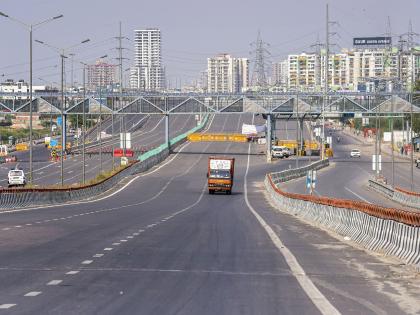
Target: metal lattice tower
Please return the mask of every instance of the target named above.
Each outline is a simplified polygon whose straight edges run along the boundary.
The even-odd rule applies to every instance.
[[[270,45],[262,41],[260,30],[258,33],[257,40],[250,45],[255,49],[250,53],[255,54],[254,67],[251,81],[253,86],[255,86],[261,89],[266,89],[268,86],[267,77],[266,73],[267,73],[266,61],[270,55],[270,54],[267,48]]]

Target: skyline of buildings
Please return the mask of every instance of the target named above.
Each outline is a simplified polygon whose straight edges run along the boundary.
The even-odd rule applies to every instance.
[[[381,82],[388,85],[385,89],[387,90],[410,89],[413,81],[420,79],[420,50],[402,51],[386,48],[364,48],[360,49],[355,48],[351,49],[343,49],[341,53],[330,54],[328,64],[328,85],[330,90],[365,91],[374,91],[375,87]],[[325,66],[326,58],[325,54],[322,50],[320,53],[304,53],[288,55],[287,59],[277,62],[273,64],[273,85],[283,90],[310,92],[323,91],[325,84]]]

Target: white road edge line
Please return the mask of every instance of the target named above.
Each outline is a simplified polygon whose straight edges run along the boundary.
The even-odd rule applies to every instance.
[[[366,199],[361,196],[353,191],[347,187],[344,187],[345,189],[360,199],[365,202],[371,204],[371,202],[370,202]]]
[[[250,162],[251,142],[248,148],[248,157],[244,180],[244,189],[245,201],[249,209],[266,232],[274,244],[283,256],[287,264],[298,282],[306,294],[321,313],[326,315],[341,314],[318,289],[307,275],[302,267],[301,267],[296,258],[292,253],[282,242],[279,237],[265,221],[255,210],[250,203],[248,198],[247,183],[247,178]]]

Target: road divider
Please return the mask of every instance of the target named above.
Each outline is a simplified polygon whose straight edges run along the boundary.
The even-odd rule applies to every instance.
[[[265,185],[271,199],[278,209],[286,212],[322,227],[333,231],[361,245],[370,250],[389,256],[396,257],[405,263],[416,267],[420,272],[420,213],[412,212],[402,209],[388,208],[357,201],[292,193],[281,190],[278,185],[289,180],[305,176],[308,169],[318,169],[328,166],[328,162],[318,161],[305,167],[266,175]]]
[[[188,140],[192,142],[248,142],[249,138],[245,135],[239,134],[231,134],[211,133],[193,133],[189,135],[188,136]]]
[[[414,208],[420,209],[420,193],[409,191],[402,188],[396,187],[394,188],[391,186],[379,181],[371,179],[369,182],[369,186],[377,192],[382,195],[389,199],[406,206]]]
[[[58,204],[73,201],[77,201],[94,198],[118,186],[119,183],[128,177],[136,174],[144,172],[163,161],[169,156],[170,152],[168,144],[164,144],[141,155],[128,166],[122,169],[111,176],[89,185],[85,185],[77,187],[53,188],[20,188],[10,189],[8,188],[0,189],[0,210],[5,210],[35,206]],[[207,115],[202,123],[189,131],[170,140],[171,149],[181,144],[186,140],[189,133],[195,132],[201,129],[207,124]]]

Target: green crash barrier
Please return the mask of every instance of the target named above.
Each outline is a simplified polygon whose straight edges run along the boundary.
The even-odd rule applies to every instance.
[[[203,120],[201,124],[182,134],[175,137],[169,141],[170,145],[172,146],[186,138],[190,134],[195,132],[202,128],[206,124],[208,119],[208,115],[206,115]],[[166,149],[168,149],[168,148],[167,144],[162,144],[156,148],[146,152],[146,153],[139,155],[138,160],[143,161],[160,153]]]

